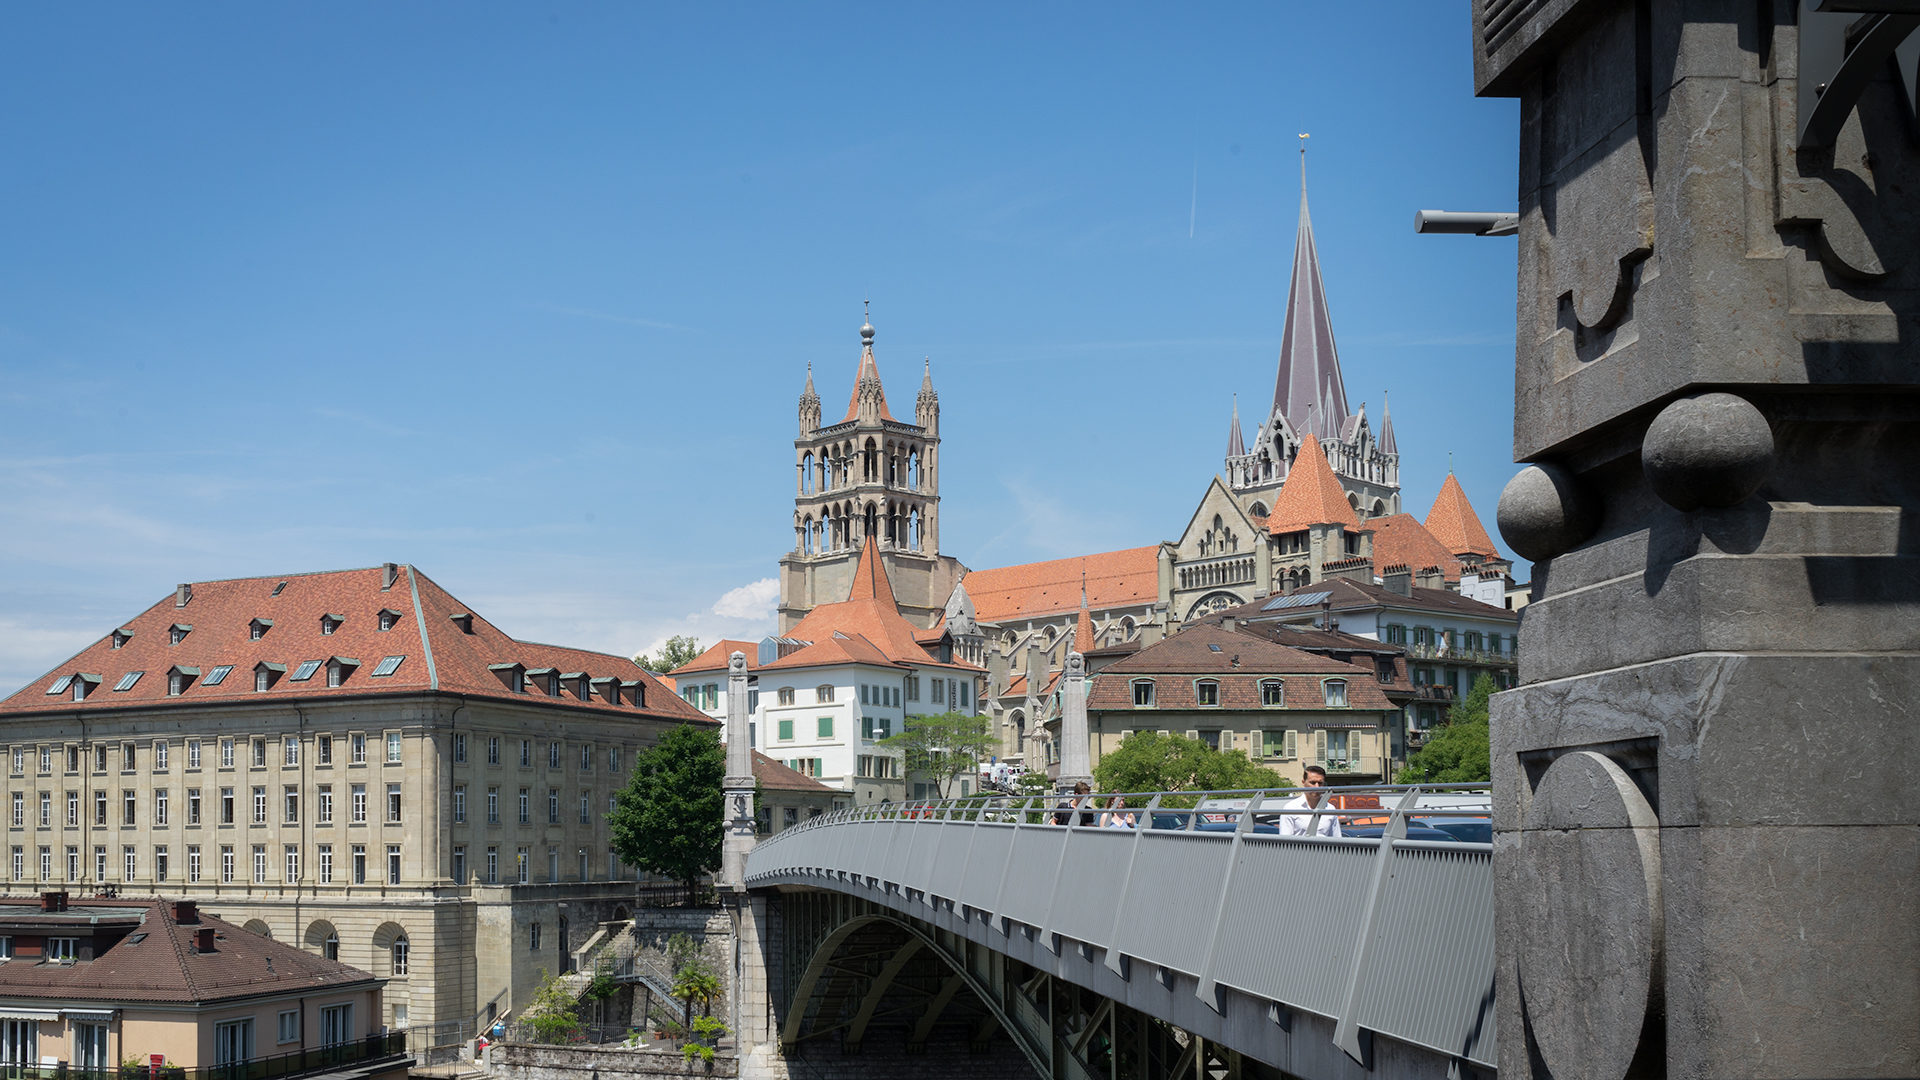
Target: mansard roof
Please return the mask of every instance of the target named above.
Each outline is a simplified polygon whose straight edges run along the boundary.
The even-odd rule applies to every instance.
[[[136,707],[185,707],[436,692],[699,724],[713,723],[628,657],[513,639],[410,565],[391,564],[362,569],[197,582],[182,587],[116,628],[147,632],[111,633],[1,702],[0,715],[56,710],[65,713]],[[512,668],[586,674],[599,681],[582,699],[577,684],[564,685],[560,696],[549,695],[544,687],[513,690],[498,673]],[[103,672],[107,679],[79,701],[49,691],[65,674]],[[323,668],[332,657],[358,657],[367,662],[330,687]],[[174,667],[197,667],[204,673],[174,695],[164,674]],[[257,665],[292,673],[257,691],[252,675]],[[195,629],[172,645],[167,628],[190,617]],[[269,621],[272,628],[255,639],[252,624]],[[380,630],[382,609],[393,612],[388,629]],[[622,687],[618,704],[610,699],[613,685]],[[297,678],[308,661],[315,663],[305,679]],[[644,705],[634,704],[634,690],[642,691]]]
[[[1454,474],[1449,472],[1424,523],[1427,529],[1454,555],[1471,554],[1496,558],[1500,555],[1480,521]]]
[[[1304,530],[1313,525],[1338,524],[1358,531],[1360,524],[1315,435],[1309,432],[1303,438],[1287,477],[1270,510],[1266,526],[1269,533],[1276,535]]]
[[[1083,584],[1089,607],[1098,610],[1153,604],[1158,596],[1158,545],[1003,567],[970,571],[963,581],[973,599],[978,622],[995,624],[1039,618],[1078,610]]]
[[[1296,430],[1332,438],[1347,420],[1347,399],[1337,353],[1308,208],[1303,162],[1301,201],[1292,274],[1276,381],[1273,411],[1284,416]]]

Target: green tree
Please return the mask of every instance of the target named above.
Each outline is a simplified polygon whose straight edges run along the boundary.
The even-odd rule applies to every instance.
[[[1193,791],[1277,788],[1286,784],[1274,770],[1251,763],[1243,751],[1219,751],[1194,738],[1142,730],[1128,735],[1115,749],[1103,755],[1094,771],[1097,790],[1108,792]]]
[[[945,799],[954,780],[963,775],[977,773],[981,761],[997,747],[990,716],[949,712],[935,716],[911,715],[905,717],[902,732],[879,741],[884,745],[903,751],[903,767],[909,773],[923,773],[932,780],[940,797]]]
[[[536,1041],[543,1043],[566,1043],[580,1031],[581,1021],[578,1012],[578,1002],[564,982],[550,971],[543,971],[541,982],[522,1018]]]
[[[722,993],[722,985],[718,974],[702,959],[697,959],[682,966],[674,977],[673,992],[684,1004],[687,1023],[691,1026],[693,1022],[693,1008],[696,1003],[700,1005],[703,1016],[709,1015],[712,1003]]]
[[[697,637],[674,635],[669,638],[656,655],[651,657],[644,653],[635,655],[633,659],[636,664],[656,674],[664,674],[690,661],[699,655],[701,651]]]
[[[1451,708],[1448,722],[1431,735],[1421,749],[1411,754],[1406,765],[1396,775],[1395,782],[1402,784],[1427,783],[1465,783],[1490,781],[1490,696],[1498,690],[1489,674],[1482,673],[1474,682],[1468,694]]]
[[[695,900],[700,877],[719,866],[722,848],[724,796],[721,787],[725,768],[724,755],[717,731],[683,725],[667,732],[653,747],[635,756],[631,780],[619,796],[609,823],[612,846],[624,862],[685,882],[690,904]]]

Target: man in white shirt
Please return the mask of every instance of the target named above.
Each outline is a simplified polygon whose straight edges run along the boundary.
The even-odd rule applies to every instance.
[[[1279,818],[1278,826],[1280,835],[1302,836],[1311,835],[1338,837],[1342,835],[1339,818],[1329,811],[1316,818],[1312,813],[1286,813]],[[1326,772],[1318,765],[1309,765],[1305,767],[1302,785],[1306,790],[1281,805],[1283,811],[1311,811],[1322,808],[1325,801]]]

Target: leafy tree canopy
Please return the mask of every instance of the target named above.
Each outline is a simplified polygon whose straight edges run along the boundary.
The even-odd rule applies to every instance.
[[[1275,770],[1251,763],[1243,751],[1219,751],[1196,739],[1150,731],[1137,731],[1127,736],[1115,749],[1103,755],[1094,771],[1097,790],[1108,792],[1136,792],[1278,788],[1286,784]]]
[[[990,716],[949,712],[934,716],[910,715],[906,717],[901,732],[880,741],[884,745],[903,751],[903,767],[909,773],[923,773],[931,779],[942,798],[947,797],[954,780],[963,775],[976,773],[982,760],[997,746]]]
[[[636,655],[633,659],[636,664],[656,674],[666,673],[690,661],[699,655],[701,651],[697,637],[674,635],[662,646],[657,655],[651,657],[644,653]]]
[[[636,755],[631,780],[619,796],[609,823],[612,845],[623,862],[686,882],[691,900],[700,876],[720,866],[724,800],[722,785],[725,767],[724,754],[717,731],[683,725],[667,732],[653,747]]]
[[[1448,723],[1431,734],[1421,749],[1409,755],[1408,762],[1396,775],[1396,784],[1490,782],[1490,697],[1497,689],[1491,677],[1483,672],[1475,681],[1468,694],[1451,709]]]

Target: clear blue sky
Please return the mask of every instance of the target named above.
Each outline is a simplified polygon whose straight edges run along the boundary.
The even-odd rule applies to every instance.
[[[514,635],[624,653],[653,647],[669,633],[754,636],[771,628],[770,580],[790,543],[796,399],[810,360],[829,410],[850,393],[863,299],[872,298],[878,360],[895,409],[908,409],[928,356],[943,403],[943,549],[976,568],[1152,543],[1177,536],[1222,458],[1234,393],[1251,432],[1270,401],[1300,194],[1296,132],[1309,132],[1312,214],[1352,405],[1392,392],[1407,509],[1424,516],[1451,461],[1488,527],[1511,461],[1514,241],[1414,236],[1415,209],[1510,209],[1515,202],[1516,104],[1472,97],[1467,5],[1420,0],[1401,4],[1087,5],[42,5],[11,12],[0,61],[0,694],[24,683],[186,581],[410,561]]]

